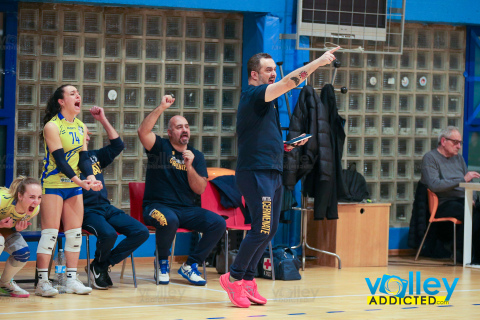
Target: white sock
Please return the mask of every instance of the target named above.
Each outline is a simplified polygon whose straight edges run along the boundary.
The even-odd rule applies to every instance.
[[[50,280],[48,278],[48,269],[43,269],[37,268],[38,278],[40,280],[48,280],[46,281]]]
[[[71,279],[75,280],[76,278],[77,268],[67,268],[66,273],[67,271],[67,280],[70,279]]]

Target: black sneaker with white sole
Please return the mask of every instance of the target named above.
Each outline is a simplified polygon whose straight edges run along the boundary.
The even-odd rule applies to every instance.
[[[106,278],[107,274],[107,270],[98,267],[98,265],[93,261],[90,266],[90,277],[93,287],[97,289],[104,290],[108,289],[108,283]]]

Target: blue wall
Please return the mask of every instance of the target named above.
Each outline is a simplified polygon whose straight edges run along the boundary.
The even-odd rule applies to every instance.
[[[84,0],[76,1],[60,0],[52,1],[29,0],[20,2],[48,2],[55,3],[96,5],[115,6],[144,7],[150,7],[185,10],[195,10],[239,12],[270,12],[272,8],[276,7],[279,2],[270,0],[262,1],[236,1],[214,0],[176,0],[172,1],[160,0],[99,0]]]
[[[448,0],[406,0],[406,21],[415,21],[429,23],[436,23],[456,25],[479,25],[480,21],[479,17],[480,13],[480,1],[476,0],[458,0],[454,1]]]
[[[296,20],[296,1],[292,0],[235,1],[215,0],[178,0],[174,1],[160,0],[94,0],[69,1],[65,0],[47,1],[40,1],[28,0],[27,2],[49,2],[117,6],[130,6],[153,7],[177,9],[183,10],[187,9],[200,10],[248,12],[271,13],[284,19],[286,23],[284,31],[288,31],[288,25]],[[480,1],[474,0],[406,0],[406,6],[407,10],[406,15],[406,20],[430,23],[439,23],[464,25],[468,24],[479,25],[480,21],[478,17],[480,14]],[[390,3],[401,4],[401,0],[388,1]]]
[[[191,233],[183,233],[177,235],[176,245],[175,250],[175,255],[188,255],[191,241]],[[154,257],[155,239],[155,235],[151,234],[147,241],[140,246],[134,253],[134,257]],[[31,254],[29,261],[36,261],[36,254],[38,243],[37,241],[31,241],[33,242],[28,242],[28,244]],[[96,246],[96,236],[89,236],[90,244],[90,252],[91,258],[93,260]],[[85,237],[83,237],[81,250],[80,255],[80,259],[86,259],[86,242]],[[8,252],[3,252],[0,256],[0,261],[5,261],[9,256]],[[122,240],[126,237],[120,234],[117,239],[115,246]],[[62,238],[63,245],[66,239]]]

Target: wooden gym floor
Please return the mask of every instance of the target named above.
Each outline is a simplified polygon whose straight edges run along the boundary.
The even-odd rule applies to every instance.
[[[302,273],[302,281],[274,281],[261,279],[257,280],[260,293],[269,299],[268,304],[264,306],[253,305],[247,309],[236,308],[229,301],[227,296],[218,283],[219,276],[213,268],[207,268],[208,284],[204,287],[197,287],[190,285],[176,272],[180,264],[174,264],[170,284],[166,286],[156,286],[153,279],[153,258],[136,258],[138,288],[134,289],[130,266],[127,262],[125,279],[119,280],[121,265],[115,266],[110,274],[115,286],[108,290],[95,290],[88,296],[78,296],[70,294],[63,294],[53,298],[43,298],[34,295],[33,283],[19,284],[32,294],[28,299],[0,297],[0,319],[138,319],[248,319],[260,317],[268,319],[443,319],[480,319],[480,269],[472,269],[459,266],[444,266],[449,261],[436,261],[423,259],[415,264],[412,257],[401,258],[390,257],[389,267],[347,268],[340,270],[329,267],[308,266]],[[364,278],[370,278],[373,283],[384,274],[395,275],[407,280],[409,271],[421,271],[422,282],[428,277],[446,278],[450,284],[454,278],[460,278],[448,306],[424,306],[386,305],[376,306],[368,304],[367,297],[371,295]],[[15,278],[20,279],[28,278],[34,274],[34,265],[30,262]],[[86,261],[81,261],[79,269],[82,280],[86,283],[86,274],[82,271]],[[440,295],[446,295],[442,284]],[[4,263],[0,263],[0,270],[3,270]]]

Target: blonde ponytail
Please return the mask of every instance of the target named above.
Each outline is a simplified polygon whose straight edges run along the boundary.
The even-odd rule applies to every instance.
[[[31,184],[36,184],[41,186],[40,182],[37,179],[23,176],[20,176],[13,181],[8,189],[9,190],[9,194],[17,201],[18,201],[18,195],[19,193],[23,195],[26,191],[26,187]]]

